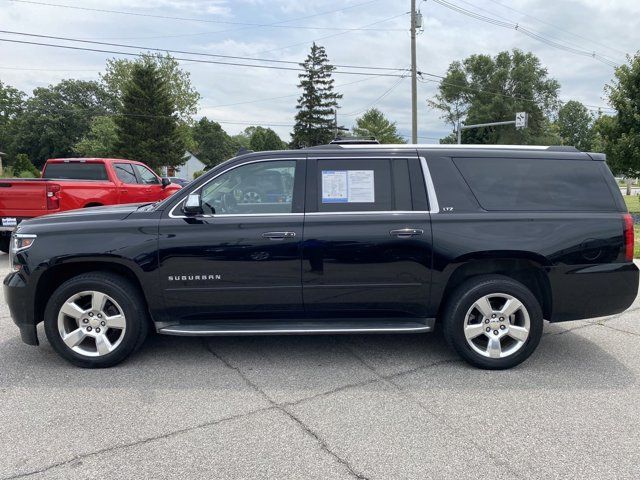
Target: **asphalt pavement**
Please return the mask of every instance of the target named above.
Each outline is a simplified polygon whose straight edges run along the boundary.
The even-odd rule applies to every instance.
[[[316,479],[612,478],[640,479],[640,304],[638,299],[625,314],[594,320],[545,325],[545,334],[537,351],[527,362],[509,371],[494,372],[474,369],[458,359],[438,333],[423,335],[293,336],[184,338],[152,335],[137,354],[116,368],[86,371],[69,365],[53,352],[40,328],[41,347],[23,345],[2,298],[0,302],[0,480],[18,478],[97,478]],[[7,255],[0,256],[0,275],[8,273]]]

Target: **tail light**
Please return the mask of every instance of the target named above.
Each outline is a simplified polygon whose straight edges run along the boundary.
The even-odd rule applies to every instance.
[[[623,217],[624,223],[624,231],[625,253],[625,261],[633,261],[634,251],[634,223],[632,215],[630,213],[626,213]]]
[[[61,189],[60,185],[54,184],[49,184],[46,191],[47,207],[48,210],[55,210],[59,209],[60,205],[60,199],[59,194]]]

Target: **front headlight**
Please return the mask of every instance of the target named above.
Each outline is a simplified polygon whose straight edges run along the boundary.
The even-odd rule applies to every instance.
[[[34,234],[28,234],[14,233],[11,240],[10,247],[10,262],[12,271],[17,271],[21,269],[21,265],[16,263],[16,253],[26,250],[32,246],[38,236]]]
[[[25,250],[31,247],[35,241],[38,235],[32,234],[25,234],[17,233],[13,235],[13,243],[12,241],[13,252],[16,253],[20,251]]]

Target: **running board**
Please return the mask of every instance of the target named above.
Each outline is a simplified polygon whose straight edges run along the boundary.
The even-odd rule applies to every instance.
[[[221,321],[202,324],[179,324],[164,326],[156,331],[161,334],[181,336],[268,335],[298,335],[331,334],[388,333],[412,333],[429,332],[433,330],[435,318],[408,319],[404,318],[400,319],[386,318],[382,319],[359,320],[347,319],[342,320],[338,319],[327,320],[275,321]]]

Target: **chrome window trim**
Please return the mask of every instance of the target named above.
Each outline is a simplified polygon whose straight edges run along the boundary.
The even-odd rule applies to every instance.
[[[195,218],[182,215],[175,215],[174,210],[184,203],[188,196],[202,189],[212,181],[227,172],[240,167],[254,163],[280,161],[285,161],[289,160],[294,161],[307,159],[305,157],[274,157],[268,158],[258,159],[241,163],[227,168],[215,175],[201,185],[188,192],[181,200],[172,207],[169,213],[169,218],[179,219],[180,218]],[[303,215],[303,213],[293,213],[272,213],[250,214],[229,214],[207,215],[198,215],[197,218],[212,218],[218,216],[223,217],[243,217],[266,216],[297,215]]]
[[[427,162],[425,157],[419,157],[422,169],[428,196],[429,208],[430,208],[429,213],[434,214],[439,213],[439,206],[435,189],[434,183],[429,170]]]
[[[386,210],[384,211],[352,211],[330,212],[309,212],[305,213],[305,216],[313,216],[336,215],[367,215],[388,214],[392,215],[397,214],[397,215],[418,214],[424,214],[431,213],[428,211],[421,211],[413,210],[409,211],[403,210]]]
[[[422,211],[414,210],[356,211],[332,212],[303,212],[240,214],[210,214],[197,216],[197,218],[213,218],[217,217],[226,218],[245,217],[302,216],[347,215],[405,214],[414,214],[439,213],[439,207],[432,178],[426,162],[425,157],[418,157],[420,161],[426,186],[430,209],[429,211]],[[172,207],[169,213],[169,218],[177,219],[184,218],[193,218],[183,215],[175,215],[174,212],[186,199],[189,195],[200,190],[212,181],[227,172],[246,165],[254,163],[291,160],[295,161],[300,160],[306,160],[306,157],[275,157],[273,158],[259,159],[246,162],[230,167],[220,172],[203,184],[187,193],[181,200]],[[308,160],[331,160],[354,159],[405,159],[409,160],[416,157],[410,155],[404,156],[389,155],[379,156],[329,156],[323,155],[321,156],[309,156]]]

